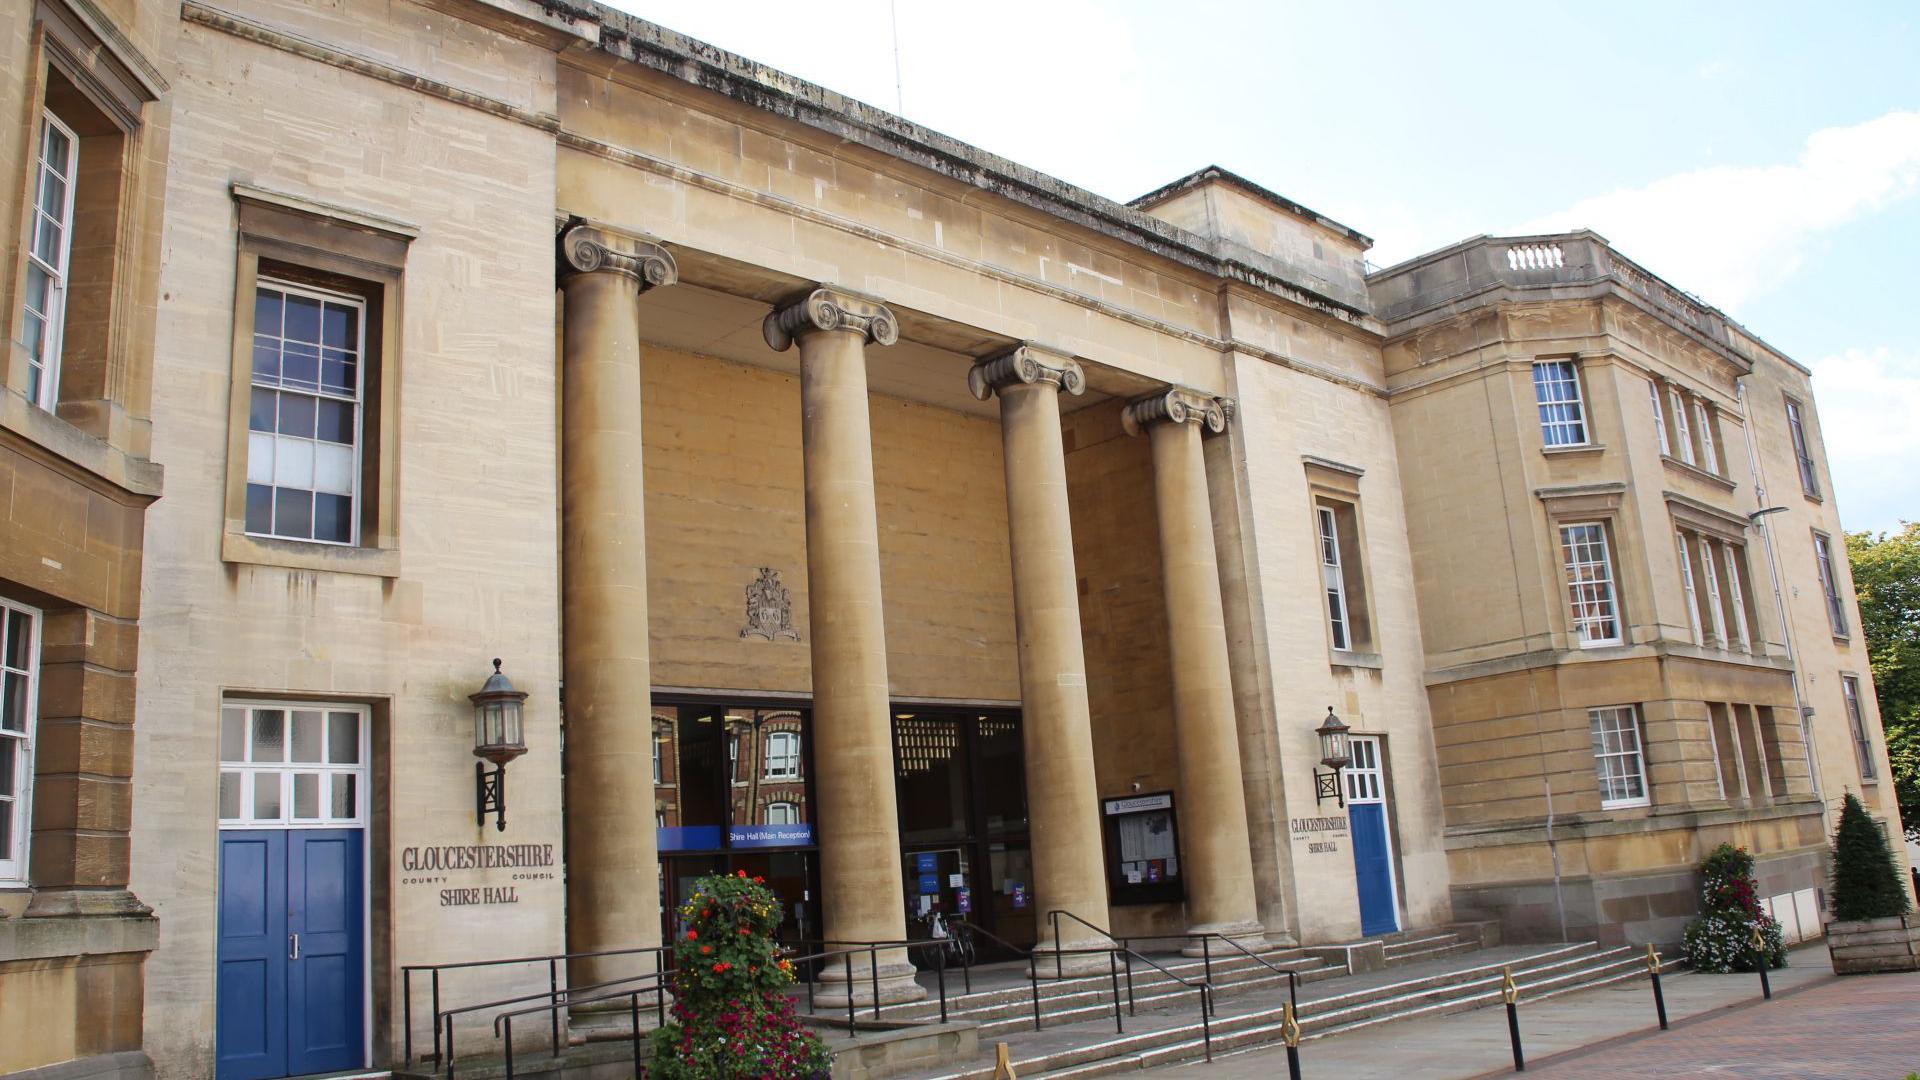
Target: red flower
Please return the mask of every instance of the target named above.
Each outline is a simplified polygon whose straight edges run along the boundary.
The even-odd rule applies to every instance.
[[[736,876],[742,878],[748,877],[747,876],[744,870],[736,871]]]
[[[702,945],[700,949],[702,955],[706,955],[711,954],[712,948],[710,945]]]
[[[752,879],[755,884],[764,884],[764,878],[760,876],[756,876]]]
[[[696,929],[689,929],[686,936],[688,940],[698,940],[698,934]]]

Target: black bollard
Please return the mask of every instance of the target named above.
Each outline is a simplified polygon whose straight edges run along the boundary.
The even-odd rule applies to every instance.
[[[1298,1047],[1300,1039],[1300,1030],[1293,1005],[1289,1003],[1284,1006],[1282,1032],[1286,1050],[1289,1080],[1301,1080],[1301,1071]]]
[[[1751,940],[1754,950],[1755,961],[1759,976],[1764,1000],[1770,1000],[1772,996],[1768,971],[1768,961],[1765,945],[1765,941],[1760,929],[1757,925],[1752,929]]]
[[[1661,982],[1661,961],[1655,947],[1650,943],[1647,948],[1647,961],[1660,1029],[1664,1031],[1670,1029]]]
[[[1503,967],[1503,976],[1502,996],[1505,1003],[1514,1063],[1515,1072],[1525,1071],[1525,1062],[1517,1014],[1518,988],[1511,974],[1510,967]]]

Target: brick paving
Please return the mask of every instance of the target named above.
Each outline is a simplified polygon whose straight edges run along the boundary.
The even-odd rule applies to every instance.
[[[1899,1080],[1920,1069],[1920,973],[1848,977],[1819,983],[1775,999],[1701,1017],[1664,1033],[1637,1035],[1561,1055],[1553,1060],[1530,1064],[1526,1075],[1544,1080],[1562,1080],[1708,1077],[1747,1080]]]

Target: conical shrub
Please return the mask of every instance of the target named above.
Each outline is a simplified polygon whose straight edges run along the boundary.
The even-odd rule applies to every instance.
[[[1884,833],[1872,820],[1857,796],[1847,793],[1833,842],[1833,876],[1831,896],[1835,919],[1846,921],[1857,921],[1906,915],[1910,907],[1907,892],[1900,881],[1893,855]]]

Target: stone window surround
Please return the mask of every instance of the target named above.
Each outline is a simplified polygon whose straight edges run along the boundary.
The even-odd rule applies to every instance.
[[[1318,510],[1324,504],[1338,504],[1351,514],[1351,537],[1342,537],[1341,557],[1346,596],[1349,649],[1333,648],[1329,637],[1330,664],[1337,667],[1380,669],[1384,661],[1378,651],[1367,651],[1360,646],[1378,648],[1378,636],[1374,629],[1373,599],[1376,594],[1371,577],[1371,560],[1364,556],[1369,549],[1360,488],[1364,468],[1313,455],[1301,455],[1308,488],[1309,524],[1317,566],[1319,547]],[[1323,622],[1331,636],[1331,616],[1323,593],[1320,601],[1323,611]]]
[[[1846,594],[1839,579],[1839,564],[1844,558],[1844,548],[1836,556],[1833,535],[1823,530],[1815,528],[1810,530],[1812,553],[1815,561],[1816,577],[1822,588],[1822,603],[1829,621],[1831,635],[1835,641],[1845,642],[1850,640],[1850,626],[1846,618],[1844,599]]]
[[[231,190],[239,216],[225,510],[221,555],[223,561],[394,578],[400,574],[398,503],[398,417],[402,343],[402,286],[406,254],[419,229],[381,216],[235,182]],[[260,278],[262,260],[362,285],[370,308],[363,359],[364,378],[361,516],[358,547],[247,535],[245,529],[249,393],[252,382],[253,296]]]
[[[1576,354],[1537,355],[1529,365],[1529,387],[1537,425],[1541,431],[1542,449],[1546,451],[1585,450],[1597,448],[1590,397],[1581,357]],[[1541,369],[1565,364],[1569,377],[1573,396],[1550,403],[1563,407],[1570,407],[1577,412],[1577,418],[1549,421],[1539,416],[1539,409],[1546,404],[1538,400]],[[1547,430],[1552,425],[1576,425],[1580,437],[1577,441],[1555,443],[1547,439]]]
[[[1620,516],[1626,488],[1623,482],[1612,481],[1538,488],[1534,492],[1544,505],[1549,532],[1551,580],[1557,602],[1549,607],[1556,614],[1552,632],[1565,638],[1567,649],[1578,651],[1617,648],[1633,644],[1634,636],[1629,618],[1629,583],[1620,543],[1621,531]],[[1610,566],[1614,612],[1619,631],[1619,640],[1609,644],[1585,645],[1578,641],[1567,582],[1561,530],[1563,526],[1598,523],[1604,527]]]
[[[16,612],[23,616],[28,640],[24,650],[25,665],[15,670],[0,657],[0,672],[23,673],[25,688],[23,699],[23,729],[5,736],[7,743],[0,743],[0,751],[14,754],[10,799],[10,842],[0,849],[0,889],[29,886],[29,874],[35,771],[34,750],[37,731],[38,687],[40,679],[42,611],[36,607],[0,596],[0,620],[6,620]],[[5,628],[0,628],[0,642],[6,639]]]
[[[1844,711],[1848,719],[1850,740],[1855,744],[1857,768],[1863,785],[1878,785],[1879,775],[1874,756],[1872,737],[1867,728],[1866,715],[1857,673],[1844,670],[1839,673],[1841,684]]]
[[[1782,390],[1782,406],[1788,429],[1790,447],[1796,459],[1796,473],[1804,497],[1816,503],[1823,500],[1818,474],[1818,464],[1812,455],[1816,440],[1811,430],[1806,400]]]
[[[124,223],[140,196],[133,190],[145,104],[159,100],[169,87],[164,77],[89,0],[37,0],[31,8],[31,50],[24,99],[31,103],[35,129],[57,86],[67,111],[92,112],[91,127],[119,132],[114,164],[104,164],[82,145],[80,169],[83,176],[109,169],[120,189],[117,211]],[[76,448],[72,436],[80,433],[99,441],[106,457],[85,462],[107,465],[113,475],[135,473],[126,479],[141,488],[158,482],[112,452],[144,458],[146,438],[144,372],[151,359],[135,344],[139,336],[123,324],[138,313],[118,286],[106,291],[107,311],[84,311],[92,355],[87,364],[73,368],[77,386],[54,386],[50,393],[57,412],[28,411],[13,419],[34,442]],[[6,271],[9,284],[0,286],[10,340],[20,341],[25,276],[25,251]],[[15,370],[12,348],[0,353],[0,383],[24,396],[28,373],[23,353]],[[125,228],[114,228],[113,262],[140,254],[126,247]],[[31,197],[22,200],[20,223],[33,211]],[[99,277],[98,264],[85,269],[87,277]],[[75,117],[61,113],[61,119],[71,125]],[[85,457],[96,459],[91,446]]]
[[[1745,649],[1732,649],[1726,641],[1713,638],[1706,647],[1763,656],[1766,652],[1747,554],[1747,532],[1750,524],[1744,517],[1673,491],[1663,493],[1676,532],[1691,533],[1695,559],[1703,564],[1712,559],[1710,571],[1716,574],[1725,569],[1720,551],[1734,549],[1741,577],[1734,586],[1718,585],[1722,598],[1731,604],[1731,593],[1737,591],[1741,606],[1737,615],[1722,612],[1729,629],[1744,627],[1747,643]],[[1703,604],[1710,593],[1696,566],[1696,594]],[[1711,637],[1715,623],[1712,617],[1700,617],[1700,629]]]

